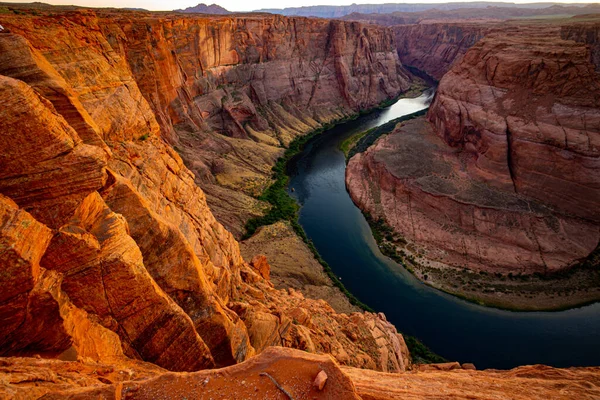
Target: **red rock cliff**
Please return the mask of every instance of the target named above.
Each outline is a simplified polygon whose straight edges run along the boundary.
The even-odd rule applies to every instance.
[[[542,26],[531,27],[521,26],[490,34],[473,46],[465,55],[442,79],[428,115],[431,126],[423,120],[412,121],[381,140],[373,148],[349,161],[347,181],[351,195],[360,207],[385,220],[406,238],[418,244],[429,259],[459,267],[507,273],[544,273],[568,268],[590,254],[599,243],[600,161],[600,77],[593,67],[589,46],[560,38],[560,27]]]
[[[282,17],[232,18],[174,18],[144,14],[99,14],[87,11],[49,15],[3,15],[0,37],[0,127],[0,256],[1,263],[0,286],[7,289],[0,296],[0,355],[39,354],[96,360],[121,360],[125,357],[152,362],[167,369],[185,371],[239,363],[272,344],[334,354],[341,363],[398,372],[410,363],[403,337],[380,315],[365,313],[338,315],[324,302],[305,299],[298,293],[275,290],[242,259],[236,240],[214,217],[195,178],[166,140],[179,143],[183,130],[204,139],[185,144],[213,154],[238,151],[237,143],[259,143],[242,135],[239,109],[213,108],[212,103],[225,105],[223,86],[236,77],[237,82],[254,82],[251,77],[268,75],[255,90],[283,94],[285,85],[268,73],[286,65],[267,62],[300,50],[281,38],[295,38],[294,21]],[[332,58],[312,58],[307,68],[315,73],[298,81],[318,80],[308,85],[315,107],[305,114],[319,121],[318,111],[340,115],[370,104],[355,97],[355,91],[374,84],[370,101],[376,102],[401,90],[400,81],[387,81],[386,68],[398,69],[396,56],[374,50],[391,48],[388,35],[354,25],[300,19],[313,34],[298,41],[312,51],[327,43]],[[346,111],[330,110],[327,105],[342,94],[329,90],[345,87],[349,92]],[[351,65],[342,48],[347,28],[358,49]],[[271,44],[257,53],[255,46],[240,47],[243,42],[264,40]],[[269,166],[273,159],[260,153],[267,146],[260,143],[252,151]],[[223,124],[214,122],[228,114],[238,116]],[[249,168],[261,163],[239,156]],[[262,137],[257,124],[245,131]],[[288,96],[305,92],[287,88]]]
[[[462,22],[452,23],[425,23],[409,25],[396,25],[392,27],[394,32],[397,51],[401,62],[405,65],[416,68],[439,81],[450,69],[466,52],[473,45],[493,29],[493,23],[476,23]]]
[[[177,147],[184,160],[196,177],[196,182],[207,192],[209,204],[221,222],[238,237],[247,218],[256,214],[259,206],[251,196],[259,194],[269,182],[271,167],[285,146],[294,138],[328,122],[345,117],[394,97],[408,88],[409,80],[394,52],[393,36],[390,30],[356,23],[269,15],[231,18],[126,18],[99,18],[98,25],[111,48],[128,64],[142,94],[148,101],[168,141]]]

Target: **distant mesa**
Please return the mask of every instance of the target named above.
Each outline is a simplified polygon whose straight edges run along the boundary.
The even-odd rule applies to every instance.
[[[203,3],[201,3],[193,7],[189,7],[184,9],[173,10],[177,12],[190,13],[194,13],[211,14],[218,15],[231,14],[231,12],[220,6],[216,4],[207,5]]]
[[[419,13],[435,10],[437,12],[450,12],[463,9],[475,9],[484,10],[490,7],[495,8],[509,8],[513,9],[513,14],[518,14],[518,9],[530,9],[529,12],[535,14],[534,10],[546,9],[546,12],[554,7],[565,6],[565,14],[575,11],[574,14],[580,14],[588,7],[594,7],[594,4],[564,4],[552,2],[524,3],[520,4],[509,2],[481,1],[471,1],[473,2],[429,3],[412,3],[408,4],[404,2],[380,4],[355,4],[340,6],[311,6],[291,7],[280,9],[266,9],[254,10],[257,12],[265,12],[290,16],[296,16],[330,18],[341,18],[354,13],[363,14]]]

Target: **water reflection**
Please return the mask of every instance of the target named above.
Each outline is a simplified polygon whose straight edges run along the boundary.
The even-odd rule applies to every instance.
[[[338,146],[347,137],[426,107],[432,96],[431,91],[415,99],[402,99],[392,106],[336,127],[313,139],[301,154],[289,164],[290,186],[296,190],[290,193],[302,205],[299,221],[321,254],[350,291],[362,301],[378,311],[382,311],[401,331],[418,337],[436,352],[451,360],[475,363],[478,368],[509,368],[519,365],[541,363],[556,366],[600,365],[600,304],[559,312],[537,312],[519,313],[481,307],[427,287],[380,252],[361,212],[353,203],[346,191],[344,182],[345,158]]]

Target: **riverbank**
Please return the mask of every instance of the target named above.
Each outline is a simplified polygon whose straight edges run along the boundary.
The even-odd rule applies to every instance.
[[[596,250],[588,259],[567,271],[549,276],[541,275],[493,274],[483,271],[479,272],[457,268],[427,259],[417,252],[414,246],[396,233],[382,219],[374,220],[369,213],[363,213],[383,254],[389,257],[402,266],[422,282],[434,288],[482,306],[512,311],[560,311],[583,306],[600,301],[600,250]]]
[[[403,208],[401,204],[391,203],[389,190],[385,195],[369,177],[359,177],[365,165],[355,166],[353,176],[361,182],[353,181],[353,192],[368,222],[382,252],[404,267],[422,282],[434,288],[483,306],[515,311],[557,311],[583,306],[600,300],[600,273],[597,250],[581,265],[557,274],[543,274],[494,273],[485,270],[485,266],[475,269],[452,266],[439,256],[442,252],[437,250],[435,241],[412,243],[389,226],[381,217],[392,215],[389,209],[383,210],[383,205]],[[401,170],[398,176],[393,173],[401,168],[412,168],[416,170],[442,164],[427,159],[428,151],[418,148],[426,136],[411,137],[412,130],[418,130],[419,121],[410,121],[393,138],[387,139],[384,145],[377,145],[388,150],[377,153],[377,163],[382,171],[389,171],[387,184],[395,188],[393,181],[401,185],[405,178]],[[408,115],[375,128],[362,136],[349,153],[349,157],[365,151],[381,137],[392,132],[400,120],[408,121],[415,116]],[[417,160],[402,154],[416,150],[421,155]],[[390,140],[401,144],[401,149],[390,146]],[[413,219],[413,214],[407,213],[404,217]],[[374,216],[369,215],[366,210],[373,212]]]
[[[298,213],[299,207],[295,200],[288,194],[287,190],[289,179],[287,172],[287,166],[291,159],[301,152],[309,141],[315,137],[337,126],[373,112],[379,109],[383,109],[395,103],[400,99],[413,97],[420,93],[425,87],[423,83],[419,81],[407,91],[394,99],[385,101],[374,107],[324,125],[303,136],[295,138],[272,168],[274,182],[257,198],[269,203],[271,207],[265,215],[248,220],[245,226],[245,233],[241,240],[248,240],[260,227],[271,225],[281,221],[287,221],[296,233],[309,248],[318,262],[322,265],[323,269],[332,282],[333,286],[337,287],[349,300],[351,304],[364,310],[374,312],[371,308],[363,303],[347,290],[343,284],[333,272],[327,263],[320,255],[298,222]]]
[[[357,152],[357,147],[369,140],[371,145],[378,136],[382,133],[388,132],[398,123],[424,114],[428,110],[426,109],[393,120],[374,128],[360,132],[347,138],[341,143],[339,147],[347,159],[348,159]],[[431,88],[423,84],[420,83],[413,86],[400,98],[416,98]]]
[[[334,273],[329,265],[321,256],[314,245],[298,222],[298,216],[299,206],[287,191],[289,176],[287,172],[287,165],[295,156],[302,152],[308,142],[312,139],[335,126],[354,120],[359,117],[390,106],[402,98],[413,96],[424,87],[420,84],[415,88],[411,89],[392,100],[384,102],[373,108],[323,126],[304,136],[297,138],[290,143],[283,156],[279,158],[273,169],[273,177],[274,181],[258,199],[266,201],[272,206],[264,216],[251,219],[246,223],[242,247],[257,248],[252,241],[261,241],[254,236],[261,234],[268,236],[270,231],[281,231],[281,227],[275,228],[278,224],[284,223],[289,225],[295,234],[312,254],[313,259],[317,261],[331,283],[331,288],[337,288],[348,300],[351,305],[365,311],[376,312],[371,308],[363,303],[348,290]],[[404,334],[407,345],[415,363],[436,363],[448,361],[446,359],[434,353],[418,339]],[[271,238],[272,243],[268,246],[267,251],[272,247],[270,253],[288,251],[290,245],[298,247],[297,241],[285,239],[285,235],[280,232]],[[314,293],[327,292],[325,298],[329,300],[333,299],[337,308],[349,308],[342,304],[338,296],[322,287],[316,291],[308,291],[307,296],[314,297]],[[283,275],[287,274],[291,279],[277,282],[279,287],[294,287],[294,281],[298,280],[293,273],[279,271]],[[280,258],[287,258],[282,254],[276,255],[270,254],[276,264]],[[315,276],[311,278],[311,286],[317,286],[318,279],[312,280]],[[306,258],[303,250],[301,259]]]

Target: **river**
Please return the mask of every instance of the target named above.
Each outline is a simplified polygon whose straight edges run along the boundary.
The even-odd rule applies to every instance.
[[[345,156],[338,147],[343,140],[353,134],[382,124],[390,120],[427,107],[431,94],[425,94],[415,99],[402,99],[391,106],[335,127],[310,140],[303,151],[288,164],[290,179],[289,192],[301,206],[299,221],[319,252],[346,286],[357,298],[377,311],[383,312],[399,331],[419,338],[435,352],[452,361],[473,362],[478,369],[489,368],[505,369],[527,364],[544,364],[560,367],[600,365],[600,303],[558,312],[513,312],[484,307],[460,299],[426,286],[397,264],[380,252],[367,222],[359,209],[355,206],[345,188]]]

